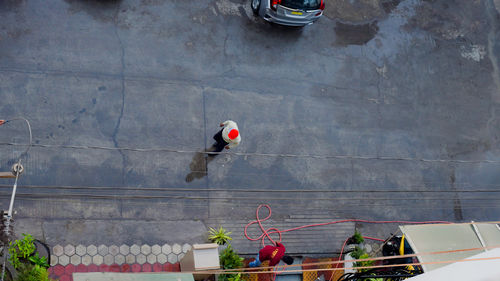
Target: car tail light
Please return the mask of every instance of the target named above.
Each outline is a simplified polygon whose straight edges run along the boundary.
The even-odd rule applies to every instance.
[[[320,6],[320,10],[324,10],[325,9],[325,5],[324,0],[321,0]]]
[[[317,13],[316,12],[315,16],[320,16],[322,13],[322,11],[321,11]]]
[[[281,3],[281,0],[270,0],[271,2],[271,8],[276,11],[277,7],[277,5]]]

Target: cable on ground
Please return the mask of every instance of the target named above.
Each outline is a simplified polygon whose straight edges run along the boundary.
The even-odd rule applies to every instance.
[[[285,153],[281,154],[269,153],[256,153],[234,152],[213,152],[190,150],[180,150],[169,148],[143,148],[121,147],[86,146],[70,145],[33,144],[32,146],[46,148],[57,148],[80,149],[90,149],[101,150],[122,151],[145,152],[160,152],[183,153],[198,153],[210,155],[227,154],[241,156],[254,156],[271,157],[294,158],[332,159],[365,160],[414,161],[420,162],[443,163],[481,163],[500,164],[500,161],[494,160],[471,160],[449,159],[433,159],[390,156],[371,156],[349,155],[313,155],[289,154]],[[2,142],[0,145],[5,145],[16,146],[21,144]]]

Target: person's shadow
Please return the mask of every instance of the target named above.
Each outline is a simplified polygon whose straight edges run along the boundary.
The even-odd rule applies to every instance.
[[[222,148],[216,143],[210,147],[206,149],[201,152],[197,152],[193,157],[192,161],[189,166],[191,171],[186,177],[185,180],[187,182],[191,182],[195,179],[200,179],[207,176],[207,167],[210,162],[214,160],[217,155],[222,151],[223,147]]]

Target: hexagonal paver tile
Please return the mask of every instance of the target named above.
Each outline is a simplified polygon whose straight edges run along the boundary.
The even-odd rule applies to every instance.
[[[71,264],[75,265],[75,266],[80,264],[81,262],[81,257],[77,255],[73,255],[70,259]]]
[[[172,251],[172,249],[170,245],[166,244],[165,243],[162,247],[162,252],[166,255],[170,254]]]
[[[125,261],[128,264],[134,264],[136,261],[135,256],[132,254],[128,254],[127,256],[126,254]]]
[[[153,245],[151,248],[151,252],[156,255],[160,254],[161,252],[161,246],[157,245]]]
[[[142,245],[141,248],[141,253],[145,255],[149,255],[151,252],[151,248],[150,246],[145,244],[146,245]]]
[[[109,254],[113,255],[113,256],[118,254],[119,252],[119,247],[115,245],[111,245],[109,248]]]
[[[116,264],[121,265],[125,263],[125,256],[121,254],[119,254],[115,256],[114,259]]]
[[[104,264],[109,265],[113,264],[114,262],[114,256],[110,254],[108,254],[104,256]]]
[[[99,255],[95,255],[97,256],[93,256],[92,259],[92,263],[99,266],[100,265],[103,263],[103,256]]]
[[[163,264],[167,262],[167,257],[166,255],[162,253],[163,254],[159,254],[157,257],[157,262],[161,264]]]
[[[54,255],[51,255],[50,258],[50,266],[54,266],[58,264],[58,257]]]
[[[64,255],[63,255],[59,257],[58,260],[59,264],[63,266],[65,266],[69,264],[70,260],[68,256]]]
[[[75,247],[73,245],[69,244],[64,247],[64,251],[65,255],[70,256],[74,255],[75,253]]]
[[[90,265],[92,262],[92,258],[91,256],[87,254],[88,255],[84,255],[82,258],[82,264],[84,264],[86,266]]]
[[[151,254],[147,256],[147,262],[151,264],[152,264],[156,263],[157,259],[156,255],[152,254]]]
[[[130,252],[130,247],[127,245],[121,245],[119,249],[119,252],[123,255],[128,255]]]
[[[82,245],[78,245],[75,250],[76,254],[80,256],[82,256],[86,254],[86,247]]]
[[[53,252],[55,256],[59,256],[63,255],[64,251],[63,247],[61,245],[57,245],[53,247]]]
[[[173,245],[172,248],[172,252],[175,254],[180,254],[182,251],[182,247],[178,244],[177,243]]]
[[[176,262],[177,264],[178,259],[176,254],[172,253],[170,253],[167,258],[169,263],[175,264]]]
[[[97,253],[97,247],[94,245],[90,245],[88,246],[87,247],[87,254],[91,255],[92,256],[96,255]]]
[[[108,252],[108,247],[105,245],[99,245],[98,248],[98,253],[103,256],[107,255],[109,251]]]
[[[191,245],[190,245],[186,243],[186,245],[185,243],[182,247],[182,251],[183,253],[187,253],[191,248]]]
[[[178,261],[181,261],[182,259],[185,255],[186,254],[182,253],[178,255]]]
[[[136,256],[136,262],[142,265],[142,264],[146,263],[147,260],[145,255],[141,254],[140,254]]]
[[[130,253],[134,254],[132,255],[137,255],[139,254],[141,250],[139,246],[135,244],[131,246],[130,249]]]

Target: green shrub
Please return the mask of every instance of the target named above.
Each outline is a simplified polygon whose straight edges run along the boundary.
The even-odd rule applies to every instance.
[[[240,281],[241,279],[241,273],[237,273],[239,274],[233,274],[234,277],[230,277],[229,276],[228,281]]]
[[[21,264],[19,267],[18,271],[18,275],[16,279],[14,280],[19,281],[53,281],[53,279],[49,278],[49,274],[46,268],[38,265],[28,264]]]
[[[229,244],[227,248],[223,250],[221,254],[220,255],[220,264],[223,270],[224,269],[234,269],[241,268],[243,265],[243,261],[244,259],[239,256],[234,250],[230,244]],[[219,277],[219,281],[239,281],[241,276],[241,274],[221,274]]]
[[[34,239],[30,234],[23,234],[23,239],[19,239],[14,241],[15,242],[10,242],[8,251],[9,251],[9,261],[17,270],[21,265],[20,258],[26,259],[37,249],[33,243]]]
[[[376,262],[372,260],[368,260],[366,261],[362,261],[356,262],[352,265],[355,267],[360,267],[373,266],[375,263]],[[358,259],[367,259],[371,257],[366,253],[363,253]],[[364,272],[370,269],[368,268],[364,268],[362,269],[357,269],[358,272]],[[352,257],[352,254],[351,255]]]
[[[39,257],[39,254],[37,253],[34,255],[29,257],[28,260],[32,263],[36,265],[38,265],[45,268],[48,268],[49,266],[48,262],[46,257]]]
[[[350,253],[351,257],[355,259],[359,259],[364,253],[365,255],[365,251],[361,248],[357,246],[356,246],[354,250]]]
[[[221,225],[218,230],[211,227],[209,227],[209,235],[208,239],[212,242],[216,243],[219,245],[224,245],[229,241],[233,239],[228,235],[232,233],[225,230]]]
[[[364,239],[360,232],[359,232],[356,230],[354,235],[351,237],[353,244],[360,244],[365,241],[364,240]]]

